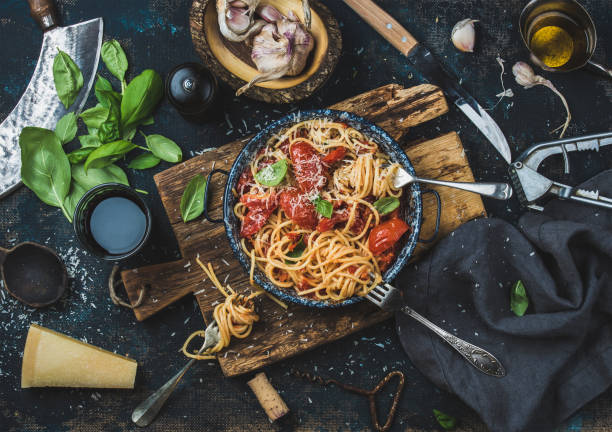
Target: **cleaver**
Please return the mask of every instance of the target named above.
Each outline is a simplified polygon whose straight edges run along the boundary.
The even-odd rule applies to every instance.
[[[95,78],[103,34],[103,23],[101,17],[63,28],[58,25],[57,14],[52,0],[28,0],[32,16],[44,32],[41,51],[32,78],[17,105],[0,125],[0,199],[21,185],[20,169],[21,165],[19,138],[22,129],[27,126],[34,126],[53,130],[58,120],[70,111],[79,112],[83,108]],[[72,58],[82,71],[84,82],[75,102],[68,110],[64,108],[57,95],[53,78],[53,62],[59,48]]]

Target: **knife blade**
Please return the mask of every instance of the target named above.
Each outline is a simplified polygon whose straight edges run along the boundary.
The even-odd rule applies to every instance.
[[[21,185],[20,169],[21,161],[19,135],[24,126],[35,126],[53,130],[58,120],[70,111],[80,112],[84,105],[94,81],[97,68],[103,33],[103,21],[99,18],[66,27],[57,27],[53,5],[45,0],[32,0],[30,3],[33,17],[37,20],[44,32],[42,46],[36,67],[28,86],[14,109],[0,125],[0,198],[4,197]],[[84,78],[84,84],[75,102],[68,110],[64,108],[57,95],[53,78],[53,61],[59,49],[67,53],[74,60],[81,70]]]
[[[403,54],[408,57],[409,61],[417,68],[428,81],[440,87],[446,95],[475,125],[491,143],[510,165],[512,159],[509,145],[503,133],[497,124],[477,102],[474,98],[461,87],[456,77],[442,66],[435,58],[428,49],[419,43],[401,24],[370,0],[344,0],[344,2]]]

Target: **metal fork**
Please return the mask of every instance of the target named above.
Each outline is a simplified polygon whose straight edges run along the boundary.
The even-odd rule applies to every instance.
[[[182,369],[165,384],[140,404],[132,413],[132,420],[137,426],[144,427],[149,425],[154,419],[168,398],[190,367],[195,363],[196,359],[191,359]],[[205,329],[205,341],[197,354],[199,355],[207,349],[216,345],[220,338],[219,329],[215,320]]]
[[[485,374],[497,377],[504,377],[506,374],[505,370],[501,363],[489,352],[479,347],[465,341],[449,333],[431,322],[403,303],[400,291],[387,283],[375,286],[365,297],[374,304],[384,310],[392,312],[400,311],[413,318],[434,332],[451,346],[473,366]]]

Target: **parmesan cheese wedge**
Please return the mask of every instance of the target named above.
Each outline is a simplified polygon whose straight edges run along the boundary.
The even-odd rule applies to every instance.
[[[136,361],[80,341],[33,323],[29,329],[23,356],[21,384],[21,388],[38,387],[77,387],[100,388],[134,388],[137,365]]]

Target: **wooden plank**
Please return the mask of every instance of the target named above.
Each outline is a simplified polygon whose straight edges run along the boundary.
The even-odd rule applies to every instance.
[[[197,173],[207,174],[213,167],[229,169],[245,140],[231,143],[187,161],[155,176],[158,188],[183,256],[183,260],[123,272],[122,276],[131,302],[137,299],[140,287],[147,284],[148,290],[143,305],[135,309],[136,318],[142,320],[190,292],[194,292],[206,322],[210,319],[214,307],[225,298],[208,282],[202,283],[204,275],[194,261],[197,255],[205,262],[212,262],[219,279],[230,284],[239,291],[250,291],[247,276],[231,252],[222,224],[213,224],[201,218],[186,224],[181,221],[179,207],[180,197],[187,182]],[[266,298],[257,301],[260,318],[250,337],[244,340],[233,340],[230,348],[218,358],[224,373],[229,376],[242,374],[340,338],[386,319],[390,316],[365,302],[342,309],[319,310],[291,305],[287,312]],[[335,104],[333,108],[356,112],[381,125],[397,139],[403,137],[410,127],[446,112],[447,107],[439,90],[429,84],[406,90],[397,85],[389,85]],[[436,139],[416,144],[406,150],[420,176],[460,181],[473,181],[473,176],[457,134],[451,133]],[[438,188],[443,204],[441,227],[442,236],[466,221],[485,214],[480,196],[446,188]],[[423,237],[429,237],[433,230],[436,210],[433,199],[425,195],[424,203]],[[218,176],[211,183],[213,195],[209,198],[212,211],[220,217],[222,192],[225,181],[224,176]],[[419,245],[415,257],[424,251],[426,247]]]

